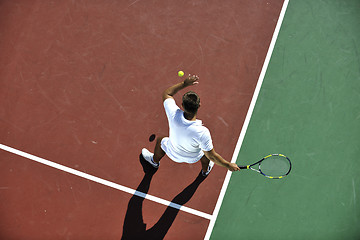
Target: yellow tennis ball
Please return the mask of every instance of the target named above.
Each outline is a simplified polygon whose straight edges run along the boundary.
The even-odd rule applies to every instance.
[[[183,71],[179,71],[178,74],[179,78],[180,77],[184,76],[184,72]]]

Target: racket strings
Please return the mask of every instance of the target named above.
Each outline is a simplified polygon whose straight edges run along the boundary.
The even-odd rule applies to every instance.
[[[272,155],[266,158],[260,163],[259,168],[261,172],[268,176],[277,177],[284,176],[288,174],[291,168],[291,164],[289,160],[284,156],[278,155]]]

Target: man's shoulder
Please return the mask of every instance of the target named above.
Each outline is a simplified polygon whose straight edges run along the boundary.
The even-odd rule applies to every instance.
[[[174,110],[180,109],[179,108],[176,103],[174,99],[172,98],[168,98],[164,100],[163,103],[165,109]]]
[[[166,98],[163,102],[163,103],[165,106],[168,105],[176,105],[176,103],[175,99],[171,97],[172,98]]]
[[[163,100],[163,102],[164,106],[166,104],[176,104],[176,102],[174,98],[173,97],[169,97]]]
[[[164,99],[163,98],[163,102],[168,101],[174,101],[176,100],[172,97],[168,97]]]
[[[196,120],[196,121],[193,125],[194,128],[198,135],[201,136],[205,134],[206,134],[210,133],[209,129],[205,126],[203,124],[201,120]]]

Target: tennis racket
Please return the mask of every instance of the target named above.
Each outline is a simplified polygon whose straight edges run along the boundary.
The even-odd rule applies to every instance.
[[[273,179],[280,179],[286,176],[290,173],[291,169],[291,162],[289,158],[282,154],[272,154],[265,157],[259,161],[250,165],[240,166],[238,165],[240,169],[250,169],[259,173],[266,177]],[[254,168],[257,164],[258,165],[258,169]]]

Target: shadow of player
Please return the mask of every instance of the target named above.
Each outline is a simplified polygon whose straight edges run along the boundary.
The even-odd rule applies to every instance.
[[[146,230],[146,225],[143,221],[142,210],[142,206],[145,196],[148,192],[152,178],[156,171],[150,164],[146,162],[140,154],[140,162],[143,168],[145,175],[137,189],[138,194],[134,194],[128,203],[128,207],[125,218],[123,228],[123,234],[122,239],[125,240],[129,239],[133,240],[138,239],[149,239],[154,240],[163,239],[173,223],[179,211],[180,210],[169,205],[157,223],[150,229]],[[199,173],[196,179],[172,200],[172,203],[183,205],[189,201],[199,186],[205,178]]]

